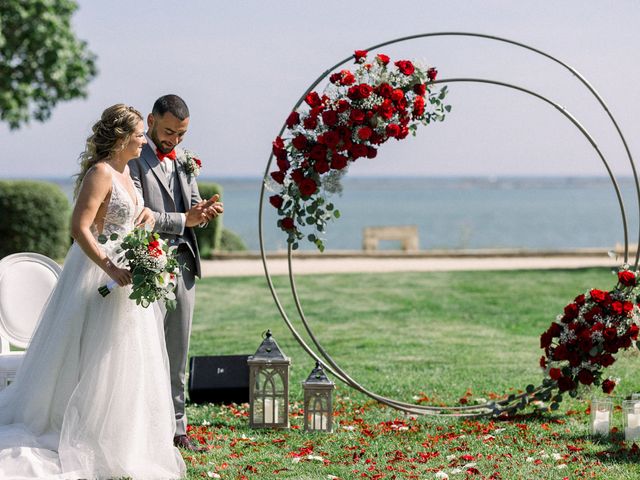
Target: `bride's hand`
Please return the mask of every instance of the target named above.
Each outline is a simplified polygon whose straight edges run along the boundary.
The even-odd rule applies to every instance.
[[[144,207],[138,217],[136,218],[135,225],[138,226],[145,224],[149,225],[152,229],[155,224],[155,218],[152,211],[148,207]]]
[[[119,286],[124,286],[130,284],[132,281],[132,277],[131,272],[127,269],[120,268],[115,265],[108,259],[105,263],[105,271],[113,280],[117,282]]]

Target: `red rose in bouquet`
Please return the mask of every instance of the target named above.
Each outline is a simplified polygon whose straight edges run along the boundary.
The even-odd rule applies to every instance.
[[[318,93],[314,91],[313,91],[306,95],[305,100],[305,101],[309,106],[314,107],[320,106],[322,102],[320,97]]]
[[[277,195],[272,195],[274,196],[270,196],[269,200],[270,202],[274,207],[279,209],[283,204],[283,199],[281,196]]]
[[[390,59],[390,57],[384,54],[379,54],[376,56],[376,60],[380,62],[381,64],[386,65],[389,63]]]
[[[359,139],[362,140],[368,140],[374,132],[368,127],[364,126],[359,129],[357,133]]]
[[[283,184],[285,177],[285,173],[281,171],[275,171],[270,174],[274,181],[279,184]]]
[[[616,382],[610,379],[606,379],[602,384],[602,389],[604,393],[610,394],[616,386]]]
[[[309,178],[304,178],[306,179],[301,180],[298,186],[301,194],[304,198],[312,195],[317,189],[317,185],[313,179]]]
[[[289,217],[286,217],[281,220],[281,227],[286,230],[292,230],[295,228],[293,219]]]
[[[300,123],[300,117],[299,113],[294,111],[289,116],[286,121],[286,127],[291,128]]]
[[[317,118],[311,116],[306,118],[303,121],[304,128],[308,130],[313,130],[318,126],[318,122]]]
[[[338,121],[338,114],[336,111],[332,110],[327,110],[321,113],[324,124],[328,126],[335,126]]]
[[[623,270],[619,272],[618,273],[618,277],[619,281],[622,285],[629,286],[636,286],[636,275],[632,272],[627,270]]]
[[[292,141],[292,145],[298,150],[303,150],[306,148],[307,144],[307,139],[305,135],[300,134],[295,137],[294,137]]]
[[[407,60],[399,60],[401,61],[396,61],[395,64],[400,72],[408,76],[413,74],[415,70],[415,68],[412,62]]]
[[[354,55],[356,62],[364,62],[366,59],[368,52],[369,51],[363,50],[355,50]]]

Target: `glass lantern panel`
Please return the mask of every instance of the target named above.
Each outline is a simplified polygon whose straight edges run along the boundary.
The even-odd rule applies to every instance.
[[[262,369],[257,372],[254,391],[257,396],[282,396],[284,391],[284,386],[282,382],[282,376],[277,374],[273,369]]]

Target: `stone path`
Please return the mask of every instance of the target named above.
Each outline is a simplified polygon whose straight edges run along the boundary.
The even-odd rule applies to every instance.
[[[616,267],[622,263],[622,259],[611,258],[605,251],[581,254],[577,253],[561,253],[533,255],[520,255],[506,254],[502,255],[486,254],[449,256],[441,255],[375,256],[353,255],[306,255],[292,260],[294,275],[340,273],[379,273],[383,272],[492,270],[541,269],[572,269],[590,267]],[[260,255],[246,255],[241,257],[223,257],[218,259],[202,261],[203,276],[209,277],[218,276],[256,276],[265,274]],[[267,257],[270,275],[288,275],[288,264],[286,256],[281,254],[276,254]]]

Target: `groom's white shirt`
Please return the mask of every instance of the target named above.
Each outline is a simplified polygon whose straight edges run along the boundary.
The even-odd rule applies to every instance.
[[[176,167],[177,157],[175,161],[169,160],[159,161],[163,171],[164,171],[168,179],[172,176]],[[186,224],[186,214],[180,212],[181,224],[179,235],[183,235]],[[157,158],[157,148],[155,144],[145,132],[145,136],[149,145],[154,153],[156,153]]]

